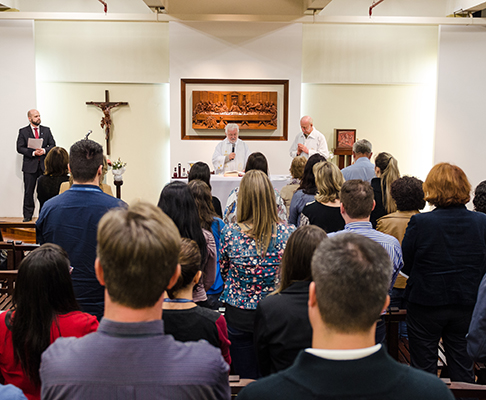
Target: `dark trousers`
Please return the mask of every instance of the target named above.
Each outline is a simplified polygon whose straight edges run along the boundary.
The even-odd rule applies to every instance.
[[[406,301],[404,295],[405,289],[396,288],[392,288],[390,304],[390,307],[396,307],[400,309],[406,309]],[[399,322],[399,337],[408,338],[407,329],[407,325],[405,321]]]
[[[25,172],[23,173],[24,183],[24,191],[23,210],[23,214],[24,218],[32,218],[34,211],[35,206],[34,199],[34,193],[38,177],[43,174],[39,164],[37,171],[34,173],[29,173]]]
[[[473,361],[468,357],[466,338],[474,306],[449,305],[445,306],[425,306],[413,303],[407,303],[407,321],[410,353],[412,366],[435,375],[437,374],[438,346],[441,336],[444,344],[446,358],[451,380],[474,383]]]
[[[234,373],[238,375],[243,379],[258,379],[260,376],[257,359],[256,352],[254,345],[254,337],[252,332],[244,332],[227,325],[228,333],[228,337],[231,343],[230,349],[230,353],[232,361],[232,366]]]

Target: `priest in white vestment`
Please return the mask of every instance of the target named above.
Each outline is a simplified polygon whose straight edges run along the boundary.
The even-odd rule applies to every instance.
[[[225,130],[226,138],[216,146],[212,159],[212,161],[216,174],[223,174],[230,171],[244,171],[248,157],[250,153],[247,145],[242,140],[238,139],[239,127],[237,124],[232,123],[225,126]]]

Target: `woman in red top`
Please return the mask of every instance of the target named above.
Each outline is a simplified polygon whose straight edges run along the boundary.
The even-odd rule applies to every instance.
[[[30,253],[20,264],[13,301],[13,309],[3,313],[0,317],[0,371],[6,384],[12,384],[21,389],[29,400],[40,399],[40,383],[39,370],[42,354],[52,342],[61,336],[71,336],[80,337],[97,330],[98,324],[96,317],[81,312],[75,299],[70,276],[70,264],[67,253],[60,247],[54,244],[46,244]]]

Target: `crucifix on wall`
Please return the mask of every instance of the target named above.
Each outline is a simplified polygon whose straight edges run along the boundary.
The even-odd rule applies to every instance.
[[[106,141],[107,155],[110,155],[110,135],[112,123],[111,116],[111,110],[116,107],[129,105],[129,102],[109,102],[109,91],[105,89],[105,102],[86,102],[87,105],[94,105],[99,108],[100,108],[104,115],[101,121],[100,126],[105,129],[105,137]]]

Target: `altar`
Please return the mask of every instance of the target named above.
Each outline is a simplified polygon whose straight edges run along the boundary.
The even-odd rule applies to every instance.
[[[212,188],[212,195],[216,197],[221,201],[223,212],[226,205],[227,199],[230,193],[235,187],[239,187],[242,177],[225,177],[222,175],[211,175],[210,181]],[[286,185],[290,182],[291,177],[288,175],[270,175],[269,177],[273,187],[279,191]],[[172,178],[170,182],[177,181],[187,182],[187,178]]]

